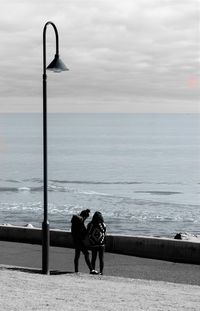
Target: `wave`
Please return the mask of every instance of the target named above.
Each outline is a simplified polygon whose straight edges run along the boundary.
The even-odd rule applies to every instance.
[[[42,191],[43,187],[0,187],[0,192],[21,192],[19,191],[23,192],[38,191]]]
[[[162,201],[161,196],[180,195],[184,192],[176,191],[142,190],[138,190],[132,191],[132,195],[128,194],[113,193],[96,191],[88,189],[84,189],[72,188],[66,186],[54,185],[49,184],[48,187],[48,192],[59,193],[68,193],[74,195],[82,200],[83,199],[91,199],[88,197],[93,197],[93,199],[100,200],[106,204],[116,204],[127,205],[133,204],[140,205],[144,205],[148,204],[150,206],[165,205],[167,204],[176,206],[176,203]],[[43,192],[43,186],[24,186],[20,187],[0,187],[0,193],[6,192],[26,194],[27,193]],[[152,200],[146,197],[141,198],[135,196],[134,193],[148,194],[158,196],[161,198],[158,201],[154,199]],[[177,203],[177,206],[182,206],[185,204],[181,203]],[[189,206],[191,204],[186,205]]]
[[[112,195],[105,193],[87,190],[85,191],[77,189],[70,188],[62,186],[50,185],[48,185],[48,192],[64,192],[80,194],[88,196],[94,195],[92,196],[104,196],[114,198],[117,196],[113,195]],[[32,187],[28,187],[24,186],[25,187],[0,187],[0,192],[41,192],[43,191],[43,186]]]
[[[150,224],[153,226],[160,223],[165,224],[169,224],[173,226],[173,222],[177,226],[178,223],[182,223],[184,229],[186,224],[189,225],[199,226],[200,220],[200,215],[192,215],[185,209],[182,214],[177,211],[169,213],[162,212],[158,216],[156,210],[146,213],[145,210],[140,210],[136,211],[134,208],[129,210],[124,211],[120,208],[116,209],[105,209],[102,211],[105,217],[110,224],[113,223],[116,227],[122,223],[124,224],[124,230],[126,227],[126,225],[131,224],[131,226],[139,224]],[[4,215],[8,219],[12,219],[16,221],[23,219],[27,222],[31,223],[35,220],[40,221],[40,218],[43,212],[43,203],[41,202],[32,203],[31,201],[26,203],[0,203],[0,209],[1,213],[0,222],[5,222]],[[77,206],[77,205],[66,204],[62,205],[49,204],[48,206],[49,216],[52,221],[58,224],[62,223],[65,227],[67,219],[70,220],[72,215],[78,213],[82,209],[81,205]]]
[[[129,185],[146,184],[150,185],[148,184],[154,185],[152,184],[167,185],[183,185],[186,183],[182,182],[172,182],[162,181],[158,182],[142,181],[105,181],[81,180],[63,180],[51,179],[50,182],[64,184],[79,184],[98,185]],[[41,181],[42,183],[42,180]]]
[[[133,191],[136,193],[144,193],[158,195],[169,195],[178,194],[182,194],[182,192],[176,191]]]
[[[61,184],[72,184],[99,185],[137,185],[148,184],[152,185],[156,184],[161,185],[184,185],[187,183],[183,182],[179,182],[157,181],[146,181],[136,180],[128,181],[122,180],[108,181],[88,180],[70,180],[54,179],[50,179],[49,181],[50,183]],[[28,178],[20,180],[8,179],[0,179],[3,182],[14,183],[29,182],[42,184],[43,183],[43,179],[34,177],[35,178]],[[196,184],[200,184],[198,181]]]
[[[48,185],[48,192],[61,192],[72,193],[77,195],[92,196],[97,197],[95,198],[101,197],[102,201],[104,197],[106,201],[109,200],[116,201],[121,204],[125,204],[123,203],[129,204],[137,201],[138,202],[136,203],[140,205],[144,200],[144,204],[146,204],[148,200],[147,199],[143,200],[130,196],[126,196],[101,192],[89,190],[86,190],[70,188],[62,186],[52,185]],[[25,187],[0,187],[0,192],[12,192],[12,193],[16,192],[21,193],[42,192],[43,190],[43,186],[37,186],[29,187],[23,186]],[[155,195],[169,195],[182,194],[182,192],[174,191],[133,191],[133,193],[144,193]],[[153,203],[155,204],[155,200]],[[161,203],[160,201],[159,204]]]
[[[88,180],[70,180],[54,179],[50,179],[49,182],[63,184],[77,184],[96,185],[124,185],[151,184],[155,184],[174,185],[182,185],[186,183],[182,182],[174,182],[162,181],[158,182],[148,181],[135,180],[129,181],[120,180],[112,181],[108,181]],[[35,178],[22,179],[23,182],[30,182],[43,183],[43,179],[41,178]],[[16,182],[13,180],[6,180],[4,181],[11,182]],[[18,183],[21,181],[15,181]]]
[[[14,187],[0,187],[0,192],[2,192],[6,191],[4,192],[8,191],[13,192],[18,191],[18,188]]]
[[[123,184],[127,185],[132,184],[143,184],[143,182],[137,181],[87,181],[71,180],[50,180],[50,181],[55,183],[74,184],[83,184],[94,185],[92,184],[97,185],[106,185],[119,184],[123,185]]]

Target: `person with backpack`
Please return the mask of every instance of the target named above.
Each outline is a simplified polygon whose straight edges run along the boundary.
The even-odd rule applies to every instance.
[[[90,211],[91,210],[87,209],[82,211],[79,215],[73,215],[72,219],[71,220],[71,231],[74,243],[75,251],[74,264],[75,272],[78,272],[79,264],[80,253],[82,252],[84,254],[86,263],[90,271],[90,274],[98,274],[98,272],[93,269],[90,260],[89,256],[89,252],[87,248],[84,243],[84,240],[87,234],[87,230],[84,223],[85,221],[89,216]]]
[[[105,239],[106,229],[106,225],[105,225],[103,217],[101,213],[102,212],[95,212],[94,214],[92,220],[88,225],[87,227],[89,243],[90,243],[90,248],[92,251],[92,261],[91,259],[92,268],[95,269],[96,259],[98,253],[99,258],[100,272],[99,274],[103,275],[104,261]]]

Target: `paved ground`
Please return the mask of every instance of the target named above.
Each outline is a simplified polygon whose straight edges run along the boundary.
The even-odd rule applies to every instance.
[[[105,265],[104,274],[107,276],[114,276],[137,279],[141,279],[162,281],[187,284],[198,285],[200,286],[200,269],[199,265],[184,264],[150,259],[121,255],[117,254],[105,253]],[[6,265],[33,268],[41,270],[41,246],[28,244],[8,242],[0,241],[0,265]],[[74,249],[51,247],[50,250],[50,269],[52,274],[72,273],[74,271],[73,266]],[[83,259],[83,255],[81,255],[80,266],[80,272],[88,273],[87,267]]]

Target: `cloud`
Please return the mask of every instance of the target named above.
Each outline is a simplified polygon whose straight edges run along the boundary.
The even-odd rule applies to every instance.
[[[0,20],[1,46],[0,56],[1,62],[1,71],[0,88],[2,97],[15,97],[24,98],[41,96],[42,54],[42,31],[46,20],[53,20],[58,27],[60,42],[60,54],[71,71],[59,75],[49,74],[48,85],[48,91],[49,97],[71,98],[74,104],[82,102],[92,102],[101,98],[114,109],[113,101],[133,103],[135,98],[148,102],[149,97],[165,101],[171,100],[186,101],[193,103],[188,109],[196,109],[199,94],[198,83],[192,84],[187,82],[198,78],[199,64],[198,37],[199,9],[198,0],[134,0],[71,0],[67,1],[11,0],[1,5]],[[50,63],[55,51],[55,35],[50,26],[47,32],[47,59]],[[157,105],[153,107],[153,100],[151,100],[153,111]]]

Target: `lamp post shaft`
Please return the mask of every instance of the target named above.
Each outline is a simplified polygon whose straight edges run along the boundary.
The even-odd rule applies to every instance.
[[[68,70],[64,64],[59,58],[59,43],[58,32],[55,24],[49,21],[45,25],[43,31],[43,196],[44,194],[43,201],[43,205],[44,211],[43,209],[44,216],[42,226],[42,274],[49,274],[49,256],[50,234],[48,218],[48,158],[47,153],[48,155],[47,141],[48,143],[47,136],[47,80],[46,69],[47,69],[52,70],[52,68],[57,72],[61,71]],[[51,25],[54,29],[56,40],[56,52],[54,60],[50,65],[46,68],[46,30],[48,25]]]
[[[43,74],[43,195],[44,213],[44,217],[42,225],[42,273],[45,274],[49,274],[49,253],[50,235],[49,231],[48,212],[48,171],[47,150],[47,78],[46,74],[47,73]]]
[[[47,154],[48,150],[47,145],[47,86],[46,63],[46,29],[49,24],[53,26],[55,32],[56,40],[56,54],[60,53],[59,52],[59,47],[58,32],[56,26],[51,22],[47,22],[44,27],[43,32],[43,205],[44,211],[42,227],[42,274],[49,274],[49,255],[50,235],[48,217],[48,159]]]

